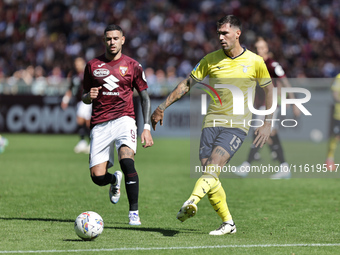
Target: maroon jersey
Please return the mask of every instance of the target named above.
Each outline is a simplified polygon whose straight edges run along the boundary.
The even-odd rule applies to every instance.
[[[268,58],[265,62],[266,65],[268,70],[271,77],[272,78],[281,78],[285,77],[285,73],[281,65],[277,62],[272,59]]]
[[[275,78],[281,78],[286,77],[285,74],[285,73],[281,65],[277,62],[270,58],[268,58],[265,62],[266,65],[269,73],[272,79],[273,83],[273,84],[276,88]],[[263,90],[263,89],[258,86],[256,86],[255,104],[255,108],[257,108],[257,109],[261,106],[265,105],[265,94]]]
[[[92,127],[97,124],[125,116],[135,117],[133,102],[133,92],[134,88],[139,92],[140,92],[148,88],[142,66],[135,60],[123,54],[118,60],[112,61],[106,59],[104,54],[93,59],[86,64],[84,75],[84,90],[88,92],[93,87],[103,86],[102,87],[97,98],[92,101],[92,108],[91,125]]]

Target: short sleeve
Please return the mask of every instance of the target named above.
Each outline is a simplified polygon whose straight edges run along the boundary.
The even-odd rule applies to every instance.
[[[259,86],[262,87],[262,88],[267,86],[272,82],[271,79],[270,75],[266,66],[265,63],[262,58],[260,58],[262,59],[257,61],[256,75]]]
[[[134,79],[133,84],[137,91],[140,92],[148,88],[148,87],[144,71],[143,70],[142,65],[137,62],[135,64],[134,71],[135,71],[134,75]]]
[[[192,71],[190,76],[195,80],[199,82],[203,80],[208,74],[208,69],[209,69],[207,60],[205,59],[207,58],[202,58],[198,64],[195,67]]]
[[[84,72],[83,89],[88,92],[90,91],[92,86],[91,87],[92,81],[92,77],[90,73],[90,66],[87,62]]]
[[[340,74],[338,74],[335,78],[331,88],[332,91],[335,91],[340,92]]]

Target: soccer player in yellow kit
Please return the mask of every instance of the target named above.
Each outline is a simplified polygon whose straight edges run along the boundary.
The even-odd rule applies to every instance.
[[[241,46],[239,40],[241,33],[241,23],[238,18],[230,14],[220,19],[217,23],[217,32],[222,49],[218,50],[206,55],[196,66],[188,78],[179,83],[175,89],[169,94],[167,98],[154,112],[151,117],[152,125],[155,130],[158,121],[163,125],[164,110],[187,93],[192,86],[200,82],[209,75],[210,81],[220,81],[226,84],[231,84],[241,90],[244,97],[244,115],[233,115],[233,96],[229,89],[215,87],[222,101],[222,105],[210,103],[203,125],[200,141],[200,149],[199,154],[202,166],[207,170],[197,181],[191,195],[178,212],[177,217],[182,222],[196,214],[198,202],[207,194],[211,204],[222,220],[221,226],[208,234],[213,235],[222,235],[230,233],[236,233],[236,227],[228,208],[225,192],[219,179],[220,169],[227,163],[239,148],[247,134],[249,128],[247,124],[253,115],[248,108],[248,100],[253,100],[255,95],[248,99],[247,88],[255,89],[257,83],[264,89],[266,100],[266,109],[270,109],[272,105],[273,86],[266,66],[262,58]],[[262,147],[270,135],[272,114],[268,114],[263,125],[256,130],[254,144]],[[214,99],[218,100],[216,94]]]
[[[326,162],[328,170],[332,171],[336,170],[336,166],[334,164],[334,156],[337,146],[338,143],[340,139],[340,74],[338,74],[335,78],[335,79],[331,88],[333,92],[333,97],[335,102],[334,107],[333,120],[332,133],[329,139],[328,145],[328,149]]]

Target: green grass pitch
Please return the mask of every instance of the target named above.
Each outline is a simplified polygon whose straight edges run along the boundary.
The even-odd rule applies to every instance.
[[[195,177],[190,179],[190,139],[156,139],[153,148],[144,149],[139,145],[136,157],[136,166],[140,180],[140,206],[141,226],[128,226],[128,205],[124,186],[120,202],[115,206],[109,202],[108,187],[97,187],[90,179],[88,167],[88,155],[74,153],[73,148],[79,138],[74,135],[38,135],[4,134],[9,140],[9,145],[0,157],[0,254],[123,254],[339,254],[340,246],[339,215],[340,217],[339,187],[340,181],[336,178],[293,178],[289,180],[271,180],[267,178],[223,178],[221,181],[226,191],[229,208],[237,225],[236,235],[209,236],[208,233],[219,226],[221,222],[205,197],[199,204],[197,216],[182,223],[176,219],[176,215],[183,202],[188,198],[196,181]],[[307,142],[285,141],[284,146],[287,159],[291,163],[308,163],[313,164],[324,163],[326,143],[315,144]],[[82,211],[93,210],[102,216],[105,226],[102,235],[92,242],[86,242],[77,237],[74,231],[74,220]],[[246,158],[250,143],[246,142],[230,163],[239,164]],[[271,162],[267,152],[263,150],[262,164]],[[119,167],[117,160],[112,172]]]

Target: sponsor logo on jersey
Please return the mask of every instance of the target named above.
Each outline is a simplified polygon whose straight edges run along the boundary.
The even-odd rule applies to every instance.
[[[127,72],[128,68],[127,66],[119,66],[119,71],[122,76],[125,76]]]
[[[119,79],[114,76],[115,75],[111,75],[109,76],[104,79],[103,79],[106,83],[102,85],[106,88],[110,91],[111,91],[119,87],[119,85],[115,82],[119,82]]]
[[[109,92],[103,91],[102,94],[105,95],[115,96],[119,96],[119,92]]]
[[[106,64],[104,63],[101,64],[97,66],[100,67],[101,67]]]
[[[108,69],[100,68],[102,69],[97,69],[93,71],[93,75],[96,77],[104,77],[110,74],[110,71]]]

